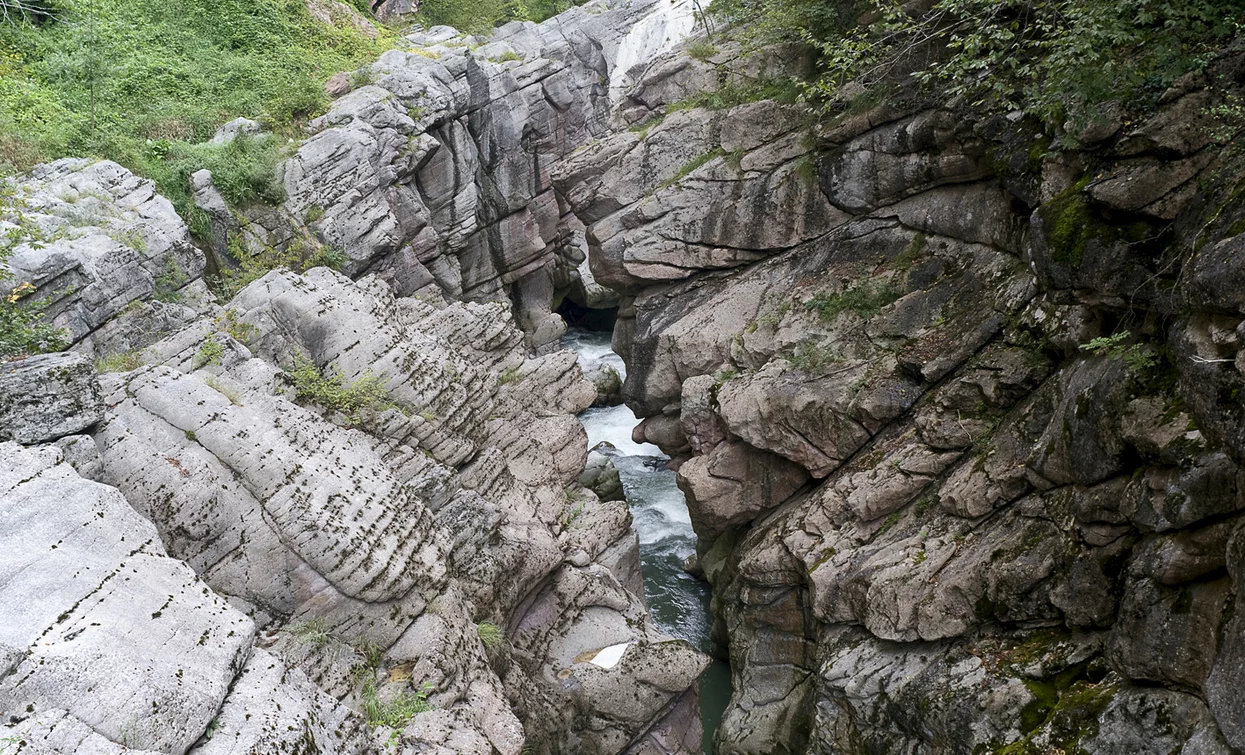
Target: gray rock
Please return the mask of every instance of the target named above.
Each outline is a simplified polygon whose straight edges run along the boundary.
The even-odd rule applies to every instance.
[[[64,710],[70,730],[76,721],[128,748],[184,753],[205,731],[229,693],[235,676],[250,656],[253,622],[207,588],[186,565],[167,557],[154,527],[132,509],[115,489],[80,478],[54,448],[26,449],[10,443],[0,445],[0,495],[6,503],[0,511],[0,573],[5,574],[2,604],[7,607],[0,632],[0,646],[6,650],[0,692],[0,708],[42,716]],[[51,746],[51,751],[74,752]]]
[[[0,364],[0,440],[12,440],[28,445],[47,442],[78,433],[98,423],[104,416],[97,375],[91,361],[78,354],[46,354]]]
[[[91,351],[91,334],[135,302],[156,296],[169,300],[181,298],[201,312],[206,309],[202,276],[206,262],[202,253],[192,245],[188,230],[168,200],[156,193],[153,182],[138,178],[114,162],[67,158],[35,168],[27,178],[9,179],[26,216],[27,230],[21,231],[8,266],[18,281],[34,284],[37,298],[50,300],[47,315],[56,326],[63,327],[79,350]],[[12,224],[0,220],[0,229],[14,230]]]

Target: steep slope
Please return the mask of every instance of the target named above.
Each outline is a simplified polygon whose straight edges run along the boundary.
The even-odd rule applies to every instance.
[[[504,41],[473,50],[453,30],[435,29],[418,50],[393,51],[375,65],[386,84],[437,110],[424,121],[392,91],[371,84],[344,96],[283,168],[290,198],[283,207],[228,208],[206,174],[195,176],[201,202],[218,212],[227,248],[204,253],[154,185],[107,161],[61,159],[7,183],[3,196],[7,268],[66,332],[75,352],[0,363],[0,414],[5,444],[0,467],[13,481],[0,498],[11,568],[0,570],[5,605],[38,599],[44,610],[19,613],[0,674],[1,744],[43,752],[197,752],[684,753],[699,750],[701,730],[694,683],[708,661],[699,651],[658,631],[633,586],[639,585],[637,541],[625,503],[601,500],[578,482],[588,452],[576,415],[597,397],[571,354],[552,347],[563,323],[550,312],[558,253],[544,244],[531,207],[559,222],[554,194],[539,185],[547,154],[520,150],[522,116],[542,113],[569,144],[587,139],[594,114],[608,104],[612,56],[630,45],[669,44],[659,27],[628,41],[628,29],[656,5],[596,6],[548,25],[516,24],[501,32],[553,57],[532,59],[516,76]],[[355,280],[326,268],[259,274],[224,304],[203,281],[211,269],[247,260],[244,235],[256,252],[340,243]],[[78,595],[37,597],[41,585],[73,587],[67,564],[94,563],[82,594],[109,596],[113,580],[134,585],[97,605]],[[220,140],[243,138],[254,125],[242,121],[222,129]],[[60,486],[68,503],[50,520]]]
[[[820,121],[798,108],[764,100],[731,105],[775,64],[771,57],[747,58],[722,45],[709,57],[675,53],[651,63],[616,114],[617,134],[577,152],[555,171],[555,184],[587,227],[590,262],[597,279],[624,294],[614,345],[629,365],[623,397],[645,420],[636,435],[671,453],[700,538],[700,565],[713,585],[720,638],[730,646],[735,695],[717,739],[724,753],[1231,752],[1244,747],[1238,674],[1241,498],[1237,349],[1242,304],[1232,254],[1240,237],[1239,158],[1215,142],[1214,106],[1245,85],[1237,46],[1163,95],[1158,111],[1138,123],[1106,119],[1071,149],[1048,152],[1039,126],[1019,114],[993,115],[909,87]]]

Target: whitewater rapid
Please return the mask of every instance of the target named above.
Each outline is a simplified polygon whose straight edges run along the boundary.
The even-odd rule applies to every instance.
[[[685,572],[684,564],[696,549],[696,540],[684,496],[677,486],[675,473],[667,467],[668,457],[652,444],[636,444],[630,436],[638,420],[628,407],[592,408],[579,415],[588,436],[588,445],[610,456],[618,470],[639,540],[645,595],[651,615],[663,633],[686,640],[707,653],[714,653],[709,585]],[[705,754],[714,752],[711,741],[730,696],[729,668],[717,660],[702,677],[699,690],[702,717],[705,727]],[[562,345],[576,352],[585,371],[602,363],[612,366],[625,378],[626,365],[610,346],[610,334],[572,328],[563,338]]]

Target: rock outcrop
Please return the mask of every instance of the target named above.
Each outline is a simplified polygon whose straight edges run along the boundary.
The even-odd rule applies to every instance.
[[[151,185],[112,163],[62,159],[13,182],[11,271],[42,298],[78,353],[32,357],[0,365],[0,405],[3,475],[0,594],[15,611],[0,649],[0,740],[39,752],[270,752],[290,750],[344,753],[692,753],[702,736],[695,683],[709,659],[656,629],[639,594],[637,537],[609,465],[584,478],[587,436],[575,416],[599,397],[571,354],[552,345],[564,327],[553,300],[574,288],[584,243],[547,181],[548,165],[605,129],[615,57],[630,46],[629,30],[660,4],[594,4],[543,25],[511,24],[482,48],[443,27],[419,34],[372,66],[372,84],[344,93],[282,170],[289,198],[280,208],[229,208],[205,172],[191,186],[217,237],[261,250],[303,243],[342,249],[350,277],[328,269],[271,272],[220,303],[203,282],[209,263],[172,207]],[[222,129],[219,139],[249,138],[259,125],[241,118]],[[670,34],[648,29],[642,44],[669,47]],[[217,248],[210,264],[231,264]]]
[[[593,275],[624,294],[614,343],[629,367],[622,396],[644,421],[635,435],[671,453],[700,539],[700,564],[713,585],[718,638],[729,644],[735,693],[716,739],[722,753],[1007,752],[1232,752],[1241,748],[1240,577],[1235,570],[1242,522],[1239,339],[1242,305],[1233,255],[1245,207],[1229,189],[1239,176],[1209,138],[1210,80],[1241,70],[1240,52],[1224,53],[1207,72],[1166,93],[1158,113],[1109,137],[1048,154],[1039,128],[1020,115],[992,117],[900,87],[881,101],[812,123],[798,107],[765,101],[739,103],[742,80],[759,91],[754,73],[800,62],[778,53],[744,58],[727,46],[705,61],[674,52],[649,64],[615,111],[616,134],[580,149],[554,170],[554,183],[584,224]]]

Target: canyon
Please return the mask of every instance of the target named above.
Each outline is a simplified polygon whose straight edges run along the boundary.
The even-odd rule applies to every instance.
[[[365,70],[338,81],[333,103],[281,162],[282,203],[231,206],[205,170],[191,177],[208,232],[196,235],[152,184],[113,162],[65,157],[9,181],[0,229],[13,243],[7,267],[66,333],[69,349],[0,363],[0,753],[437,753],[524,754],[1139,753],[1205,755],[1245,751],[1245,422],[1240,407],[1245,378],[1245,214],[1236,147],[1216,139],[1216,107],[1245,89],[1245,49],[1239,41],[1167,90],[1142,120],[1107,107],[1055,145],[1033,119],[897,82],[828,113],[765,95],[763,84],[809,69],[807,51],[708,37],[691,0],[592,1],[542,23],[510,22],[485,39],[442,27],[414,31]],[[218,287],[256,259],[293,250],[337,264],[259,274],[225,298]],[[262,126],[244,118],[221,127],[217,140],[252,139]],[[709,679],[726,707],[704,741]],[[686,580],[684,599],[658,598],[662,585]]]

